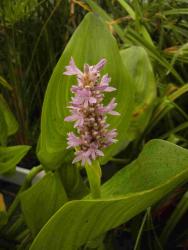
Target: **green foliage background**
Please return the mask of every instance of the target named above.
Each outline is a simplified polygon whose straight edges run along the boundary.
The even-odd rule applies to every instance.
[[[0,202],[0,248],[43,250],[73,250],[90,249],[107,250],[120,249],[121,244],[126,250],[176,249],[180,246],[186,248],[188,232],[185,224],[188,206],[187,195],[188,120],[187,107],[188,75],[187,71],[188,55],[188,4],[186,0],[153,0],[149,1],[139,0],[103,0],[79,0],[75,1],[53,0],[1,0],[0,5],[0,123],[0,174],[13,172],[16,166],[30,149],[29,145],[33,146],[30,155],[21,163],[30,168],[39,162],[43,165],[32,168],[12,205],[5,211],[4,204]],[[72,165],[72,152],[66,150],[66,133],[72,129],[71,125],[63,122],[67,111],[66,107],[70,98],[69,89],[75,78],[67,78],[61,74],[72,55],[80,68],[86,61],[91,64],[95,63],[102,57],[106,57],[108,61],[103,73],[108,72],[112,78],[112,83],[117,89],[118,110],[122,113],[120,118],[115,117],[109,120],[112,127],[118,127],[119,142],[107,150],[103,162],[102,199],[92,199],[89,193],[85,171]],[[32,183],[33,178],[42,170],[47,171],[45,176],[36,184]]]

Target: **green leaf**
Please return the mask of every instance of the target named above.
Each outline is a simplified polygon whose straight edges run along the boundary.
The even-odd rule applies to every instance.
[[[60,174],[60,178],[61,178],[66,192],[69,199],[70,200],[76,199],[80,199],[84,197],[85,195],[89,193],[89,190],[81,176],[80,173],[79,169],[74,165],[70,164],[66,164],[59,168],[58,171],[59,176]]]
[[[7,103],[3,96],[0,93],[0,112],[1,110],[4,116],[4,119],[6,123],[7,129],[7,135],[9,136],[15,133],[18,129],[18,124],[16,120]]]
[[[125,2],[127,1],[121,0],[117,0],[125,10],[126,10],[133,20],[136,20],[136,14],[134,10],[132,8],[128,3]]]
[[[148,56],[144,48],[137,46],[133,46],[121,51],[121,56],[126,67],[129,71],[134,81],[135,95],[135,105],[133,113],[132,120],[129,126],[129,130],[128,135],[131,140],[136,138],[137,136],[141,134],[147,125],[151,116],[154,106],[154,102],[156,98],[156,85],[152,67]]]
[[[58,174],[49,172],[42,179],[27,190],[21,193],[20,197],[21,203],[21,207],[27,224],[31,231],[33,235],[36,235],[52,215],[67,201],[67,197],[63,186]]]
[[[142,33],[142,35],[147,42],[152,46],[154,46],[154,44],[151,37],[149,33],[145,27],[144,25],[140,24],[139,25],[139,31],[141,35]]]
[[[151,39],[150,38],[149,34],[146,29],[143,25],[139,26],[142,28],[141,29],[140,31],[142,35],[134,30],[129,26],[126,27],[129,27],[125,29],[125,33],[124,31],[121,27],[121,26],[115,23],[114,25],[113,20],[96,2],[95,2],[91,0],[84,0],[91,8],[92,10],[98,14],[109,24],[112,29],[113,26],[113,31],[115,31],[121,40],[127,45],[127,42],[137,45],[143,46],[148,52],[152,59],[156,60],[157,62],[169,71],[170,68],[171,70],[171,66],[170,64],[163,55],[161,51],[156,47],[154,45]],[[184,84],[184,82],[182,78],[175,69],[176,68],[172,68],[171,72],[174,77],[182,84]]]
[[[178,9],[174,8],[170,10],[163,11],[162,14],[166,16],[171,15],[188,15],[188,8],[180,8]]]
[[[68,202],[61,208],[55,214],[42,229],[34,240],[30,250],[49,250],[53,249],[60,250],[76,250],[81,246],[90,242],[105,232],[122,224],[128,221],[136,215],[158,201],[179,185],[184,183],[188,178],[188,150],[182,148],[174,144],[160,140],[152,140],[144,148],[138,159],[133,162],[121,170],[116,174],[107,182],[102,186],[102,198],[97,200],[92,200],[88,195],[84,200]]]
[[[37,6],[38,4],[36,0],[15,0],[13,5],[13,3],[12,0],[4,0],[2,4],[3,4],[3,8],[1,9],[0,10],[0,17],[3,17],[3,19],[8,25],[12,25],[19,21],[25,17],[28,17]]]
[[[77,65],[82,68],[84,63],[95,64],[102,58],[107,58],[107,64],[102,72],[104,73],[108,72],[112,80],[112,85],[117,88],[116,94],[107,94],[106,102],[108,102],[114,95],[117,99],[118,104],[117,109],[120,112],[121,116],[111,117],[108,120],[112,128],[117,128],[119,142],[111,146],[105,151],[105,156],[103,159],[103,163],[109,160],[109,158],[121,150],[124,146],[126,138],[126,133],[130,120],[133,104],[133,99],[132,88],[130,78],[124,66],[120,56],[116,41],[107,28],[106,24],[97,16],[91,13],[88,13],[73,35],[55,68],[49,83],[46,93],[42,111],[41,129],[40,140],[38,147],[38,156],[43,165],[49,169],[54,169],[60,166],[63,162],[70,161],[72,157],[69,150],[66,149],[67,145],[66,138],[68,132],[73,130],[73,124],[64,121],[64,118],[70,113],[67,107],[71,97],[70,86],[77,81],[74,77],[63,76],[63,72],[72,55]]]
[[[0,83],[1,85],[9,90],[12,90],[12,88],[10,84],[1,76],[0,77]]]
[[[115,31],[118,35],[122,41],[125,41],[124,35],[124,31],[118,24],[113,22],[113,20],[110,15],[107,14],[106,11],[101,8],[100,5],[99,5],[95,2],[91,0],[84,0],[84,2],[86,2],[95,14],[96,12],[98,16],[99,14],[103,20],[109,25],[112,30],[113,27],[113,31]]]
[[[0,148],[0,174],[6,174],[11,172],[14,171],[16,166],[26,154],[30,148],[30,146],[22,145],[18,146],[4,147],[2,145]]]
[[[185,60],[187,60],[188,58],[188,43],[184,43],[186,44],[180,45],[182,46],[175,51],[171,61],[171,67],[168,72],[169,73],[178,59]]]
[[[0,144],[4,146],[6,145],[7,141],[8,134],[8,130],[4,115],[3,111],[0,109],[0,132],[1,130],[0,137]]]
[[[155,60],[161,65],[169,71],[171,68],[171,72],[174,77],[182,84],[184,84],[184,82],[182,78],[175,69],[176,68],[172,68],[170,64],[163,55],[163,52],[158,49],[158,48],[153,46],[150,42],[141,36],[135,31],[131,28],[128,28],[126,31],[125,38],[126,38],[133,43],[132,44],[141,46],[145,48],[150,56]]]

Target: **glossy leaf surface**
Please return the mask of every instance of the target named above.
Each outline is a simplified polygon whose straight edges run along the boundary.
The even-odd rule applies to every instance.
[[[112,128],[117,128],[119,134],[117,143],[107,149],[102,162],[105,162],[124,147],[125,141],[127,136],[126,131],[129,124],[133,105],[133,99],[131,81],[128,73],[125,68],[121,59],[117,45],[115,40],[107,28],[107,25],[97,16],[89,12],[86,16],[73,35],[55,68],[49,83],[46,93],[42,111],[41,132],[38,148],[38,156],[42,164],[49,169],[54,169],[60,166],[63,162],[70,161],[72,157],[70,150],[66,150],[67,144],[66,140],[67,132],[73,130],[73,125],[64,121],[64,119],[69,113],[67,106],[71,96],[70,89],[71,85],[76,82],[75,77],[64,76],[63,73],[65,67],[69,62],[72,55],[77,65],[81,68],[83,67],[84,63],[95,64],[102,58],[107,58],[107,64],[102,73],[108,73],[112,79],[111,84],[117,88],[116,93],[108,94],[107,93],[106,102],[108,102],[114,94],[118,103],[117,109],[122,115],[108,118]]]
[[[27,224],[30,229],[35,236],[41,228],[56,211],[68,200],[65,193],[64,188],[58,175],[53,173],[49,172],[37,183],[27,190],[23,192],[20,196],[21,202],[21,207]]]
[[[81,246],[88,243],[105,232],[126,222],[145,209],[158,201],[177,186],[188,180],[188,170],[187,166],[188,158],[188,151],[174,144],[160,140],[153,140],[146,145],[143,151],[137,159],[114,175],[108,182],[103,185],[102,190],[102,198],[98,200],[91,200],[89,196],[83,200],[68,202],[60,209],[56,213],[43,228],[38,235],[31,246],[30,250],[49,250],[53,249],[60,250],[76,250]]]

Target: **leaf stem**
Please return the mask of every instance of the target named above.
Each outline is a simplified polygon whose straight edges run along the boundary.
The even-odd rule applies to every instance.
[[[87,174],[89,182],[91,194],[93,199],[100,198],[101,196],[101,192],[100,188],[101,184],[101,178],[102,172],[101,174],[101,169],[100,165],[98,161],[93,161],[91,165],[90,165],[86,163],[85,167]]]

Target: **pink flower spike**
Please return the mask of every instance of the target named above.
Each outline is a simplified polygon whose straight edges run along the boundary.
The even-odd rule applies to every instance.
[[[77,96],[73,98],[72,103],[74,105],[79,105],[83,104],[83,105],[85,108],[88,107],[89,103],[92,104],[97,102],[96,98],[93,97],[91,91],[90,91],[86,89],[81,89],[83,90],[78,90],[77,92]]]
[[[97,62],[97,64],[93,66],[93,69],[97,70],[95,71],[100,71],[104,66],[106,64],[107,60],[103,58],[103,59],[100,60],[98,64]]]
[[[62,74],[67,75],[75,75],[82,76],[83,74],[80,70],[76,65],[73,58],[71,57],[70,61],[68,66],[65,67],[66,71]]]
[[[66,148],[70,148],[73,147],[74,148],[80,145],[81,143],[82,145],[82,140],[76,136],[73,132],[69,132],[68,135],[67,139],[68,143],[68,147]]]
[[[96,90],[100,90],[106,92],[112,92],[116,90],[116,88],[108,86],[109,85],[100,85],[96,87]]]
[[[112,144],[116,142],[117,132],[115,129],[109,129],[110,125],[106,122],[108,114],[115,115],[120,115],[115,109],[117,105],[114,97],[107,106],[103,106],[104,94],[106,92],[111,92],[117,90],[113,87],[109,86],[110,78],[107,74],[101,77],[100,71],[104,66],[106,62],[106,59],[102,59],[96,65],[92,65],[84,64],[84,72],[81,72],[76,66],[72,57],[70,63],[66,68],[65,75],[76,75],[77,81],[77,85],[73,85],[71,88],[72,96],[68,106],[71,114],[69,116],[65,117],[65,121],[70,122],[74,122],[75,133],[71,132],[67,134],[68,148],[76,148],[75,157],[72,163],[80,162],[84,166],[87,162],[87,164],[91,165],[93,161],[100,157],[104,156],[103,149]]]
[[[100,83],[96,88],[98,90],[100,90],[106,92],[111,92],[116,90],[116,88],[112,87],[109,86],[109,83],[111,79],[112,78],[108,77],[108,74],[107,74],[103,76]]]
[[[82,90],[82,88],[78,86],[74,85],[71,87],[71,92],[74,93],[78,93],[76,92]]]
[[[73,122],[75,122],[74,127],[78,127],[83,125],[84,121],[84,120],[81,114],[77,113],[77,111],[75,110],[73,110],[73,114],[70,116],[65,117],[64,121],[71,122],[75,121]]]
[[[76,157],[74,159],[72,163],[77,163],[75,162],[81,161],[82,166],[84,166],[87,162],[90,166],[91,165],[91,161],[89,157],[89,155],[87,151],[86,152],[82,151],[79,151],[75,153]]]
[[[113,129],[109,131],[105,134],[105,142],[107,146],[113,144],[111,143],[115,143],[118,141],[115,139],[117,136],[117,130],[115,129]]]
[[[104,107],[100,107],[99,110],[100,113],[107,113],[113,115],[120,115],[119,112],[115,111],[114,110],[117,105],[117,103],[115,103],[115,98],[113,98],[108,105]]]
[[[84,64],[84,73],[87,74],[89,73],[90,69],[89,65],[88,64]]]
[[[116,90],[116,88],[107,86],[104,90],[106,92],[112,92]]]
[[[104,153],[100,150],[99,150],[97,145],[95,143],[91,143],[90,147],[89,147],[88,151],[87,151],[90,156],[90,159],[91,157],[94,161],[98,156],[104,156]]]
[[[79,116],[77,114],[73,114],[73,115],[65,117],[64,121],[70,122],[75,121],[79,119]]]
[[[107,75],[109,74],[106,74],[102,77],[100,85],[109,85],[109,83],[111,80],[111,78]]]

